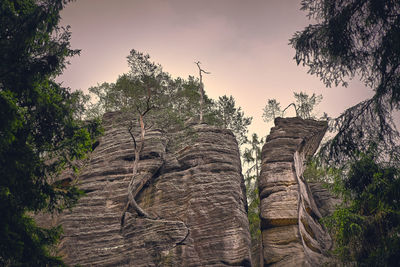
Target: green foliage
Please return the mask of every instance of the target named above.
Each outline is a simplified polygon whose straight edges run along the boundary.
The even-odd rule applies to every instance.
[[[171,81],[170,86],[170,90],[175,90],[177,91],[170,94],[175,96],[171,100],[173,101],[172,105],[174,110],[176,110],[185,120],[189,120],[191,118],[196,118],[200,112],[200,107],[199,103],[200,93],[198,92],[199,82],[197,79],[190,75],[187,80],[178,77],[174,80]],[[207,98],[206,102],[208,107],[210,100]]]
[[[259,139],[258,135],[254,132],[251,139],[249,143],[250,144],[250,148],[245,148],[245,150],[243,154],[243,159],[245,164],[249,165],[249,166],[246,173],[247,176],[254,176],[258,178],[260,174],[261,168],[261,153],[262,145],[264,144],[264,140],[263,138]]]
[[[400,38],[400,5],[399,1],[385,0],[378,1],[374,0],[355,1],[347,0],[338,2],[334,0],[302,0],[302,10],[308,11],[308,17],[315,19],[316,23],[307,27],[302,32],[296,32],[290,42],[296,50],[295,61],[309,67],[309,72],[320,77],[327,86],[340,84],[347,85],[346,77],[353,78],[357,73],[367,86],[375,88],[377,96],[391,95],[390,99],[395,102],[400,101],[400,89],[399,85],[400,73],[400,50],[399,46]]]
[[[336,209],[332,215],[322,219],[323,223],[328,227],[334,240],[334,248],[333,253],[344,265],[371,266],[396,266],[400,258],[400,206],[398,202],[400,195],[399,168],[389,162],[377,162],[380,157],[376,145],[370,147],[367,153],[359,153],[355,155],[356,159],[340,168],[322,166],[320,161],[316,158],[309,160],[303,175],[307,181],[316,182],[321,182],[343,201]]]
[[[325,85],[347,85],[349,79],[357,77],[376,92],[373,98],[362,102],[350,108],[333,121],[331,129],[337,132],[335,139],[327,144],[326,149],[322,150],[327,160],[335,164],[340,164],[353,159],[353,151],[365,151],[369,142],[378,142],[386,154],[393,152],[393,146],[398,143],[399,135],[392,120],[391,111],[399,107],[400,91],[400,2],[391,0],[368,0],[358,1],[346,0],[342,1],[328,0],[302,0],[302,8],[314,21],[302,31],[296,32],[290,42],[296,50],[295,58],[297,63],[309,67],[309,73],[319,76]],[[395,153],[400,154],[399,148]]]
[[[127,124],[127,128],[131,127],[133,122],[141,117],[144,123],[145,130],[151,127],[155,127],[166,131],[173,128],[182,128],[184,122],[193,116],[198,112],[198,101],[199,95],[196,87],[198,83],[193,77],[189,77],[188,81],[179,78],[175,80],[171,79],[168,73],[163,72],[162,67],[150,61],[150,56],[132,49],[128,57],[128,61],[130,68],[130,72],[126,74],[120,75],[115,83],[106,83],[93,87],[88,90],[97,97],[88,107],[87,117],[101,118],[104,113],[110,111],[121,111],[124,115],[124,120]]]
[[[2,217],[0,221],[0,266],[49,266],[62,265],[60,258],[53,255],[49,248],[59,237],[61,232],[60,228],[44,229],[36,226],[28,214],[39,211],[58,211],[73,206],[82,193],[74,184],[68,185],[55,182],[55,178],[64,168],[75,167],[75,160],[82,158],[91,148],[93,138],[98,132],[97,122],[83,122],[78,120],[84,98],[80,92],[72,93],[53,80],[64,68],[68,57],[75,55],[78,51],[70,49],[68,29],[61,29],[57,26],[60,18],[59,13],[66,1],[3,0],[0,5],[0,178],[0,213]]]
[[[87,119],[84,115],[87,110],[87,107],[90,100],[90,96],[85,94],[80,90],[75,90],[77,91],[71,92],[71,106],[73,111],[73,115],[74,119],[81,121],[85,119]],[[92,118],[92,122],[94,118]]]
[[[283,116],[283,113],[280,106],[280,103],[275,100],[277,99],[269,99],[267,100],[267,104],[264,108],[263,111],[264,111],[262,116],[264,121],[266,122],[273,121],[275,118]]]
[[[247,142],[248,127],[251,123],[253,117],[245,117],[244,112],[242,112],[240,107],[236,107],[234,98],[231,96],[227,97],[226,95],[223,96],[219,98],[215,105],[216,114],[218,126],[219,125],[224,128],[232,130],[235,135],[239,145],[241,145]]]
[[[11,214],[13,211],[7,211],[1,215],[7,218],[15,216],[12,226],[9,224],[2,235],[2,243],[7,241],[6,246],[2,245],[2,258],[1,260],[2,266],[64,266],[61,257],[52,256],[51,246],[57,242],[62,232],[61,228],[57,227],[49,229],[38,228],[32,218],[26,215]],[[12,248],[12,258],[9,252]]]
[[[315,115],[311,114],[316,105],[318,105],[322,100],[322,95],[318,95],[318,96],[314,93],[310,96],[304,92],[302,92],[298,93],[294,92],[294,97],[296,101],[296,115],[304,119],[308,119],[315,118]]]
[[[398,165],[400,152],[398,145],[399,136],[391,116],[392,109],[399,107],[400,95],[400,2],[389,0],[379,1],[371,0],[355,1],[347,0],[341,1],[327,0],[302,0],[302,7],[315,22],[293,36],[290,42],[296,50],[296,63],[309,67],[309,73],[318,75],[326,85],[347,85],[347,80],[356,76],[376,93],[373,97],[348,109],[329,125],[337,134],[321,150],[322,161],[338,166],[346,173],[345,178],[334,180],[332,187],[344,200],[343,205],[338,208],[333,215],[325,220],[332,232],[336,242],[335,252],[343,262],[363,266],[397,266],[400,261],[399,197],[400,193]],[[369,149],[371,142],[378,144],[373,149]]]
[[[122,111],[124,115],[123,119],[127,124],[128,129],[135,120],[142,121],[145,130],[151,127],[156,127],[165,130],[171,127],[175,127],[182,126],[184,121],[192,110],[182,104],[192,100],[193,96],[190,92],[191,88],[188,84],[193,83],[193,80],[186,82],[182,80],[172,80],[168,73],[163,72],[162,67],[155,63],[150,61],[150,56],[132,49],[127,57],[130,68],[129,73],[120,75],[114,84],[104,83],[95,87],[88,88],[90,92],[95,95],[97,99],[89,105],[87,117],[95,117],[100,118],[105,112],[112,111]]]
[[[307,161],[303,174],[303,176],[307,182],[320,182],[324,184],[324,185],[328,185],[330,186],[335,182],[340,180],[341,179],[342,171],[340,168],[336,168],[327,166],[322,166],[322,165],[318,157],[312,157]]]
[[[332,216],[325,218],[324,221],[333,235],[335,243],[335,248],[334,252],[343,263],[355,263],[360,266],[396,266],[400,260],[400,205],[399,201],[400,197],[400,170],[390,165],[381,163],[377,163],[376,153],[373,148],[366,153],[360,153],[357,160],[352,163],[347,174],[344,179],[336,180],[334,184],[334,188],[344,201],[342,205],[336,209]]]
[[[115,83],[104,83],[88,89],[97,98],[90,104],[87,113],[87,118],[100,118],[106,111],[122,111],[133,118],[138,114],[142,113],[149,107],[151,111],[145,114],[151,125],[166,130],[170,127],[180,127],[187,122],[199,122],[200,106],[199,80],[191,76],[187,80],[180,78],[172,79],[169,74],[163,71],[161,66],[150,61],[150,56],[132,49],[127,59],[131,69],[129,73],[121,75]],[[235,101],[232,96],[225,96],[219,97],[218,101],[211,100],[205,93],[203,107],[203,121],[208,124],[213,125],[232,130],[241,146],[247,141],[246,135],[252,119],[251,117],[246,117],[240,107],[236,107]]]
[[[254,246],[258,245],[261,238],[261,231],[260,222],[261,224],[260,215],[260,201],[258,189],[256,184],[254,182],[253,184],[247,183],[246,189],[248,193],[247,192],[247,197],[249,201],[248,204],[248,216],[250,232],[252,244],[252,246]]]
[[[280,103],[275,100],[277,99],[268,99],[267,104],[264,108],[263,119],[266,122],[272,121],[277,117],[283,117],[285,112],[290,106],[294,107],[296,113],[296,117],[299,117],[305,119],[315,119],[316,117],[312,112],[315,107],[322,101],[322,95],[317,95],[316,96],[314,92],[311,97],[307,93],[303,92],[298,93],[294,92],[295,102],[290,103],[285,109],[281,110]]]
[[[87,103],[87,109],[85,113],[86,118],[91,119],[101,119],[103,114],[111,111],[115,111],[116,109],[113,104],[113,100],[115,97],[111,88],[113,85],[105,82],[89,88],[90,95],[94,96],[95,99],[92,99],[92,102]]]
[[[248,217],[250,228],[250,232],[252,240],[252,246],[258,246],[261,237],[260,218],[260,201],[258,191],[258,181],[260,176],[261,166],[261,148],[264,142],[263,138],[259,139],[259,137],[254,133],[250,141],[250,148],[246,148],[243,154],[244,163],[248,165],[248,168],[245,174],[246,191],[248,203]]]
[[[123,110],[126,109],[133,112],[144,113],[149,108],[159,110],[165,108],[168,103],[168,87],[170,79],[169,75],[162,71],[162,67],[150,61],[150,56],[132,49],[127,58],[128,64],[130,68],[128,75],[121,75],[115,85],[115,89],[122,96],[120,101],[116,101],[116,105]]]

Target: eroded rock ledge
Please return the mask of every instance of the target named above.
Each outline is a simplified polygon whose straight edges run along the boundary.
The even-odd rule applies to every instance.
[[[327,128],[327,123],[310,120],[303,120],[299,118],[277,118],[262,150],[262,168],[259,182],[260,202],[260,209],[264,266],[319,266],[327,260],[327,251],[331,248],[332,242],[326,231],[318,221],[321,217],[321,213],[309,187],[302,176],[305,157],[314,154]]]
[[[190,131],[173,133],[163,133],[158,130],[148,131],[138,170],[138,175],[151,175],[151,181],[137,196],[137,203],[150,214],[158,218],[154,220],[139,217],[132,209],[127,213],[124,225],[121,229],[120,216],[127,199],[127,190],[132,170],[133,152],[132,141],[127,130],[117,119],[118,113],[107,113],[103,119],[105,131],[92,155],[89,163],[79,177],[80,185],[87,193],[73,210],[62,214],[56,219],[65,229],[59,249],[68,265],[79,264],[83,266],[250,266],[250,237],[246,209],[246,199],[237,142],[231,132],[202,124],[190,126]]]

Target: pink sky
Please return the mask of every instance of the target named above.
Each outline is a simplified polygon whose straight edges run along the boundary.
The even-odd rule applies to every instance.
[[[196,76],[198,72],[194,61],[200,60],[204,69],[212,73],[203,78],[207,95],[215,99],[225,94],[232,95],[248,116],[254,116],[250,131],[265,136],[272,125],[262,121],[262,110],[268,98],[276,98],[284,108],[293,100],[293,91],[322,94],[324,99],[317,108],[320,116],[324,112],[333,117],[338,115],[347,108],[371,96],[373,89],[365,88],[359,81],[351,81],[348,88],[337,87],[326,88],[318,78],[307,74],[307,69],[297,65],[293,59],[295,52],[288,44],[293,33],[302,29],[310,23],[306,17],[306,13],[300,11],[300,0],[118,0],[78,0],[69,4],[62,13],[62,24],[71,26],[72,36],[71,43],[73,48],[82,49],[81,56],[73,58],[70,65],[59,80],[66,86],[86,91],[89,87],[105,81],[114,82],[120,74],[128,72],[126,57],[131,49],[149,53],[152,60],[162,65],[164,69],[174,77]]]

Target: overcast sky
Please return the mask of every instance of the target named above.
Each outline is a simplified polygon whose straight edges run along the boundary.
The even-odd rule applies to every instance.
[[[373,92],[357,81],[351,81],[348,88],[337,87],[326,88],[318,78],[307,74],[307,69],[297,65],[293,59],[295,52],[288,43],[292,35],[310,23],[306,17],[306,13],[300,10],[300,0],[131,0],[78,0],[68,4],[61,14],[63,25],[70,25],[72,33],[72,48],[81,49],[81,55],[74,58],[60,79],[65,86],[86,91],[89,87],[104,82],[114,82],[120,74],[128,72],[126,57],[132,48],[150,54],[152,60],[162,65],[164,70],[173,76],[186,78],[190,75],[196,76],[198,71],[194,61],[200,60],[203,68],[212,73],[203,77],[206,93],[215,99],[223,95],[232,95],[247,115],[254,117],[250,131],[265,137],[271,125],[262,121],[262,110],[268,98],[276,98],[284,108],[293,100],[293,91],[321,94],[325,97],[317,109],[320,115],[326,111],[331,118],[337,116],[347,108],[371,96]]]

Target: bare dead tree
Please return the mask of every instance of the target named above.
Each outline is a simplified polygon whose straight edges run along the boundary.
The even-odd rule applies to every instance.
[[[299,117],[298,110],[295,104],[296,103],[291,103],[284,109],[283,109],[282,113],[282,117],[284,113],[290,106],[293,106],[295,110],[296,114],[296,117]]]
[[[204,97],[204,86],[202,80],[202,73],[208,74],[212,74],[209,72],[207,72],[203,70],[200,66],[201,62],[199,61],[195,62],[199,70],[200,88],[200,116],[199,123],[202,123],[203,121],[203,115]]]

